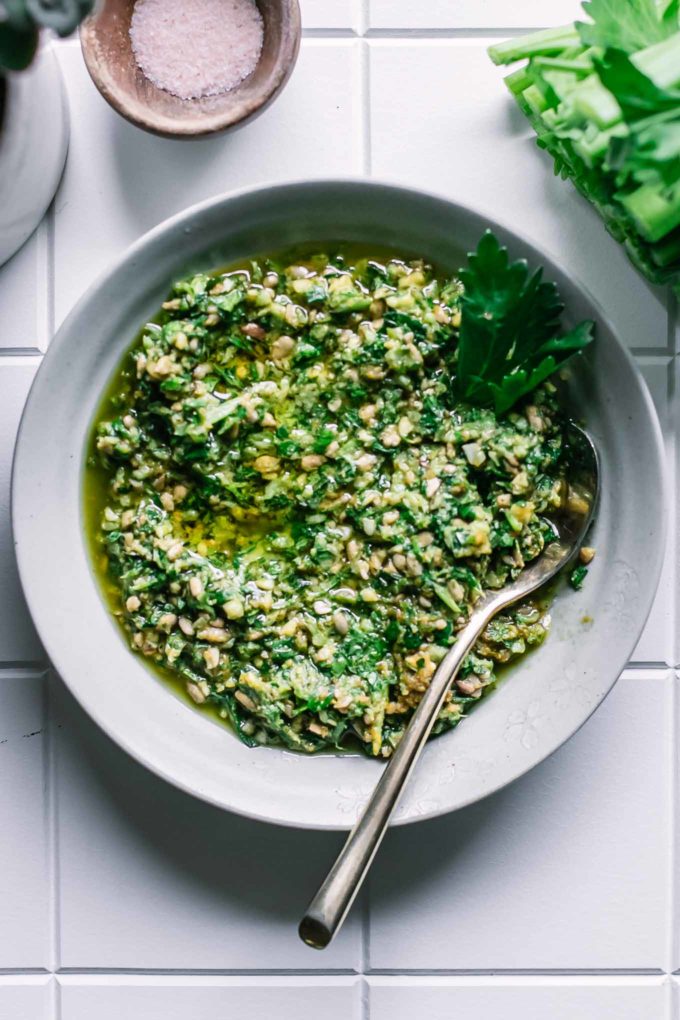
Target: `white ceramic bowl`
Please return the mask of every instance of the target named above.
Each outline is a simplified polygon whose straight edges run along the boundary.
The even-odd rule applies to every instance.
[[[83,535],[81,496],[86,439],[101,392],[140,325],[159,307],[175,277],[295,243],[342,239],[393,245],[455,270],[489,224],[509,247],[513,257],[525,256],[557,282],[567,306],[567,321],[595,318],[598,340],[573,370],[570,396],[575,412],[585,418],[602,455],[603,494],[593,539],[598,552],[582,592],[561,591],[553,608],[553,633],[457,729],[430,742],[398,813],[397,823],[447,812],[491,794],[541,761],[576,731],[607,694],[630,657],[652,604],[664,551],[664,486],[661,436],[653,405],[637,369],[592,297],[545,254],[509,230],[471,210],[435,196],[361,180],[283,185],[241,192],[197,205],[146,234],[85,295],[59,331],[38,373],[21,423],[13,475],[12,510],[20,573],[33,618],[54,665],[81,704],[110,736],[148,767],[185,790],[215,804],[262,820],[313,828],[349,828],[374,785],[381,765],[359,756],[306,757],[271,748],[247,749],[231,732],[177,698],[129,650],[98,593]]]
[[[0,265],[10,258],[27,239],[39,223],[53,198],[60,181],[67,155],[69,132],[68,109],[60,70],[53,50],[49,45],[41,47],[31,67],[23,72],[8,74],[4,82],[4,107],[0,112]]]

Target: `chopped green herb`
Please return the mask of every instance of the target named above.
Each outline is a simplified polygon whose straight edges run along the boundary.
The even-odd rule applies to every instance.
[[[583,586],[583,584],[588,573],[587,567],[580,565],[573,569],[569,577],[570,586],[576,590],[580,590]]]
[[[356,260],[313,253],[299,260],[265,259],[177,282],[158,317],[131,348],[97,417],[87,484],[94,509],[95,550],[114,611],[133,650],[181,684],[195,704],[219,714],[248,745],[276,744],[307,753],[357,743],[370,756],[390,756],[435,670],[483,592],[516,577],[553,537],[546,519],[561,502],[571,452],[563,442],[565,419],[548,373],[587,340],[587,326],[561,337],[557,293],[486,235],[461,278],[447,279],[421,260]],[[434,730],[451,729],[496,683],[496,669],[544,639],[549,624],[540,606],[529,601],[495,619],[466,661]]]

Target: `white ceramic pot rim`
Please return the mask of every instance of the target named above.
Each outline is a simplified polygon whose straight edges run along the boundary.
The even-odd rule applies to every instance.
[[[0,266],[9,259],[25,242],[41,221],[59,185],[67,155],[69,132],[69,117],[61,73],[53,48],[49,43],[42,43],[31,66],[26,71],[9,73],[6,77],[4,106],[0,120]]]

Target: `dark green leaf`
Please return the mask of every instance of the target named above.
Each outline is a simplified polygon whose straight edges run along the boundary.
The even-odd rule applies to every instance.
[[[661,89],[646,75],[639,70],[625,53],[618,49],[608,49],[600,60],[596,58],[595,62],[601,81],[617,100],[627,121],[634,121],[641,118],[646,118],[665,111],[677,111],[680,107],[680,91],[673,89]]]
[[[12,71],[20,71],[29,66],[36,52],[38,41],[38,30],[34,27],[23,29],[16,28],[9,23],[0,23],[0,68]]]
[[[531,274],[524,259],[510,264],[507,249],[487,230],[476,251],[468,256],[468,267],[459,272],[464,287],[456,382],[458,396],[474,404],[493,405],[497,413],[504,413],[522,396],[528,393],[555,371],[565,360],[592,340],[592,323],[584,322],[566,334],[560,336],[560,318],[563,308],[555,284],[543,282],[541,269]]]
[[[680,19],[680,0],[666,0],[665,7],[663,3],[661,4],[660,11],[661,24],[668,29],[667,34],[669,35],[678,31]]]

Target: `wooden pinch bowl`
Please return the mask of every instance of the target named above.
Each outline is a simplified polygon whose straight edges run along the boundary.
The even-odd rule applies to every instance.
[[[149,132],[169,138],[195,138],[213,135],[241,126],[261,113],[284,87],[295,65],[300,45],[301,25],[298,0],[256,0],[264,22],[263,48],[256,69],[232,90],[218,95],[195,99],[182,99],[159,88],[147,79],[136,63],[129,32],[135,0],[101,0],[94,13],[80,26],[80,37],[84,59],[92,80],[106,101],[128,121]]]

